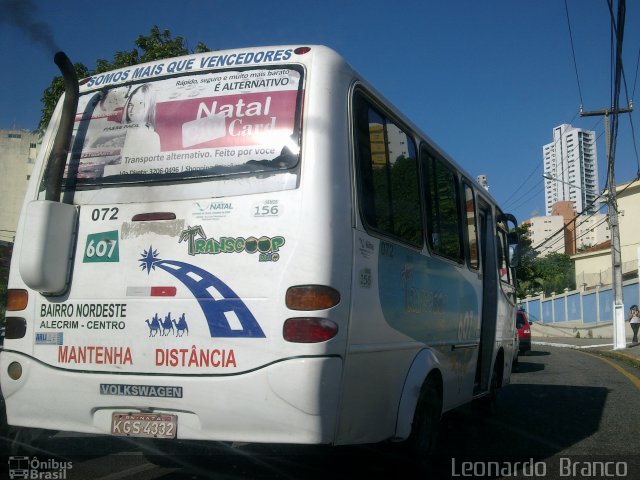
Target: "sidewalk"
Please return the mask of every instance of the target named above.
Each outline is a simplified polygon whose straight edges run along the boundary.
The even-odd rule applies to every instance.
[[[571,348],[589,351],[629,362],[640,368],[640,344],[635,344],[630,343],[631,337],[627,338],[627,348],[614,350],[612,338],[587,338],[539,336],[532,334],[532,349],[536,349],[536,346],[540,347],[547,346],[565,348]]]

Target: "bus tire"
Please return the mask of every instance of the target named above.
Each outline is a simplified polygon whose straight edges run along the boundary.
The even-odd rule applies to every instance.
[[[489,389],[486,395],[478,399],[475,403],[481,414],[485,416],[492,416],[496,413],[497,405],[497,398],[501,385],[501,379],[502,375],[500,367],[501,358],[497,358],[495,363],[490,380]]]
[[[406,449],[411,461],[418,470],[423,471],[428,467],[433,455],[435,451],[438,428],[442,410],[442,402],[441,391],[438,383],[435,378],[429,377],[423,386],[417,404],[415,412],[410,435],[406,442]]]

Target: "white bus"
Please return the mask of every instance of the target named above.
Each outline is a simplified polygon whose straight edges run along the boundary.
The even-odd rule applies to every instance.
[[[17,231],[10,273],[4,350],[0,353],[0,379],[9,425],[20,427],[158,439],[159,444],[185,440],[343,445],[405,440],[418,454],[432,450],[435,428],[442,413],[495,392],[509,382],[514,341],[515,295],[507,224],[516,220],[502,213],[490,195],[331,49],[321,46],[282,46],[210,52],[138,65],[77,81],[64,54],[56,56],[68,88],[50,122],[29,185]]]

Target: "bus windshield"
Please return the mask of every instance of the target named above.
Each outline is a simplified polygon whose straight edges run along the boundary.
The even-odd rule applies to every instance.
[[[298,161],[302,71],[296,67],[248,69],[193,74],[129,84],[81,94],[75,121],[71,152],[65,169],[64,184],[66,190],[126,183],[171,182],[232,175],[279,171],[295,167]]]

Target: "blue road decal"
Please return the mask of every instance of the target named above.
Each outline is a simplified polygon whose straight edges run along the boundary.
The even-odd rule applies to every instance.
[[[211,337],[228,338],[246,337],[251,338],[265,338],[265,335],[255,318],[244,303],[230,287],[214,275],[196,266],[183,262],[159,259],[158,251],[151,247],[144,251],[139,260],[141,268],[149,274],[159,268],[172,275],[186,286],[199,303],[207,321]],[[242,329],[233,329],[227,318],[226,313],[235,314],[240,324]],[[151,330],[157,320],[156,334],[162,331],[162,321],[156,316],[152,321],[148,321],[151,337]],[[175,323],[176,335],[179,330],[189,332],[185,320],[181,330],[180,323],[185,319],[181,317],[179,322]],[[210,292],[213,288],[222,298],[216,300]]]

